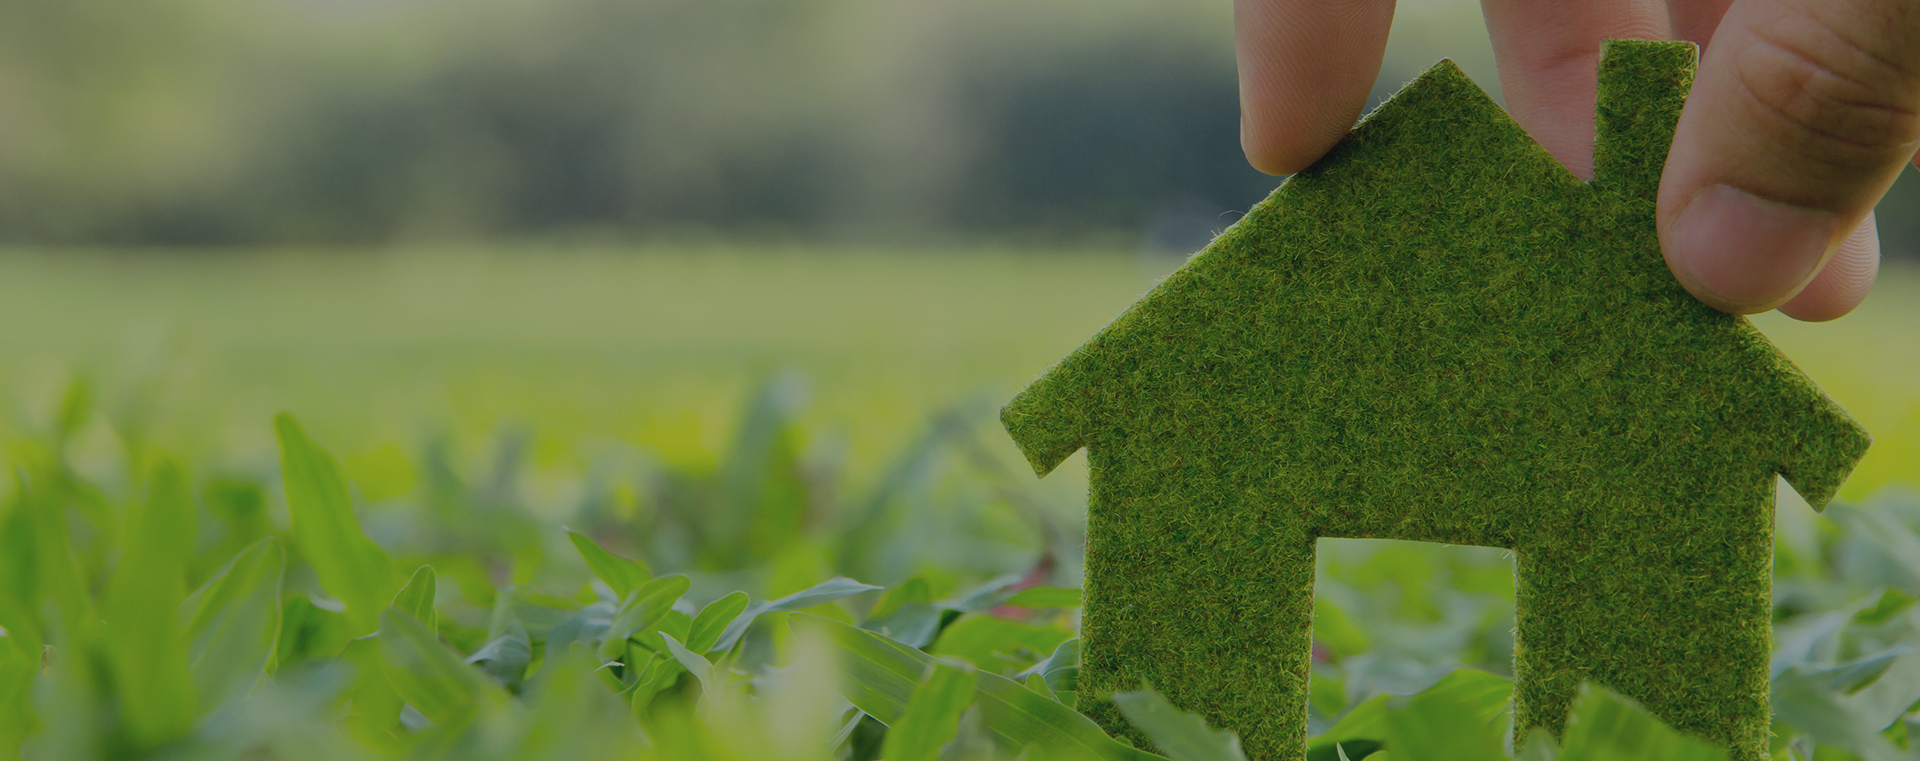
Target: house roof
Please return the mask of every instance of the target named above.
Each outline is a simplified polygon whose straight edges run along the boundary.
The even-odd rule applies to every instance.
[[[1341,462],[1372,460],[1383,468],[1436,467],[1457,452],[1511,434],[1517,442],[1572,437],[1632,446],[1709,441],[1775,469],[1815,506],[1823,506],[1867,447],[1867,435],[1742,317],[1720,314],[1689,296],[1666,269],[1652,224],[1659,174],[1690,79],[1694,49],[1687,43],[1609,43],[1602,61],[1595,180],[1588,184],[1569,174],[1451,62],[1442,61],[1373,112],[1317,164],[1285,181],[1268,199],[1007,405],[1001,419],[1037,472],[1045,475],[1080,447],[1130,426],[1209,433],[1195,452],[1313,447],[1340,449]]]

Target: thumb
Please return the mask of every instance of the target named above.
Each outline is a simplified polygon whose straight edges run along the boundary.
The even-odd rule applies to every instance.
[[[1715,32],[1679,124],[1663,176],[1658,207],[1659,234],[1668,264],[1683,285],[1703,302],[1725,311],[1750,314],[1779,307],[1807,287],[1868,217],[1876,203],[1920,147],[1920,0],[1736,0]],[[1836,316],[1852,309],[1864,296],[1870,277],[1851,291],[1823,287],[1819,292],[1848,303],[1820,305],[1795,304],[1798,311]]]

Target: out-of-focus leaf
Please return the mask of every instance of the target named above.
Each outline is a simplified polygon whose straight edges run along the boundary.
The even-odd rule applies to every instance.
[[[1033,609],[1060,608],[1076,608],[1082,604],[1082,594],[1080,589],[1043,586],[1036,586],[1019,591],[1002,603],[1006,606]]]
[[[273,664],[276,669],[281,665],[300,662],[312,658],[331,659],[339,655],[347,648],[351,638],[348,634],[348,624],[343,614],[317,607],[306,595],[295,594],[282,596],[280,629]]]
[[[743,613],[749,604],[749,597],[744,593],[736,591],[710,603],[702,609],[692,622],[687,637],[686,646],[688,650],[699,653],[713,652],[725,628]]]
[[[511,690],[516,690],[520,687],[531,659],[531,635],[515,613],[515,590],[508,588],[496,594],[485,641],[466,659],[466,663],[477,666],[497,683]],[[555,652],[568,653],[567,644],[561,644]]]
[[[35,718],[32,702],[32,690],[37,663],[0,651],[0,759],[11,761],[18,758],[18,750],[21,744],[35,729]]]
[[[398,720],[404,703],[387,676],[381,655],[381,643],[377,633],[351,640],[339,655],[339,661],[352,664],[355,676],[354,682],[348,693],[350,700],[349,724],[358,732],[362,740],[373,747],[396,752],[405,747],[404,729]]]
[[[1389,718],[1409,701],[1403,696],[1379,695],[1357,706],[1326,732],[1309,740],[1309,759],[1320,761],[1336,758],[1335,743],[1342,744],[1354,759],[1383,746],[1390,731]],[[1477,670],[1458,670],[1414,697],[1425,697],[1434,703],[1467,706],[1469,721],[1477,726],[1486,726],[1497,720],[1511,698],[1513,682],[1502,677]]]
[[[983,612],[999,606],[1013,595],[1007,590],[1024,579],[1023,574],[1007,574],[988,581],[961,595],[958,599],[942,603],[942,607],[963,613]]]
[[[385,673],[396,694],[437,725],[443,726],[469,718],[477,701],[498,688],[441,643],[436,635],[414,617],[393,608],[382,614],[378,639]]]
[[[1313,602],[1313,630],[1315,639],[1322,643],[1336,655],[1343,658],[1365,652],[1371,648],[1371,644],[1363,629],[1356,625],[1341,607],[1326,597],[1316,597]]]
[[[820,584],[775,600],[752,603],[724,629],[713,649],[717,651],[730,651],[758,617],[767,614],[799,611],[881,587],[862,583],[846,577],[836,577]]]
[[[882,594],[868,614],[868,622],[882,621],[898,613],[903,606],[911,602],[932,603],[931,587],[923,577],[915,576]],[[863,624],[862,628],[875,629],[871,626]]]
[[[1560,752],[1558,743],[1549,731],[1542,727],[1534,727],[1526,736],[1524,748],[1515,761],[1558,761]]]
[[[1869,625],[1874,625],[1886,622],[1913,604],[1917,600],[1898,589],[1890,588],[1884,591],[1874,606],[1859,611],[1853,617],[1853,622]]]
[[[671,610],[674,603],[689,590],[690,582],[686,576],[674,575],[652,580],[640,586],[627,596],[614,614],[598,654],[603,661],[618,659],[629,637],[652,628]]]
[[[387,553],[366,537],[354,515],[350,497],[334,459],[309,439],[292,416],[282,412],[275,421],[281,452],[282,473],[294,540],[303,558],[311,565],[328,592],[345,603],[351,635],[363,635],[379,628],[379,617],[403,583]]]
[[[1708,742],[1687,736],[1665,725],[1634,702],[1601,687],[1589,684],[1583,685],[1571,711],[1559,755],[1560,761],[1724,761],[1728,756],[1726,750]],[[1398,754],[1401,749],[1390,744],[1388,748]]]
[[[1079,665],[1079,638],[1073,638],[1060,643],[1049,657],[1018,675],[1021,679],[1031,676],[1040,676],[1050,690],[1056,693],[1077,691],[1077,677]]]
[[[604,601],[584,607],[552,626],[546,636],[546,647],[551,651],[565,651],[570,644],[577,642],[588,646],[591,651],[596,651],[605,638],[617,607]]]
[[[1002,655],[1012,656],[1021,651],[1033,653],[1037,661],[1039,653],[1051,653],[1062,643],[1073,638],[1072,632],[1060,627],[1038,627],[985,615],[976,615],[961,620],[945,629],[930,650],[933,654],[959,657],[970,661],[983,670],[994,673],[1002,672],[1012,662],[1026,663]]]
[[[1175,761],[1247,761],[1237,736],[1232,731],[1212,729],[1199,714],[1181,711],[1152,689],[1115,693],[1112,698],[1119,710],[1134,726],[1145,732],[1159,750]]]
[[[422,565],[412,575],[407,582],[395,595],[389,607],[408,613],[426,625],[429,631],[437,631],[438,625],[435,603],[437,581],[435,572],[430,566]]]
[[[1771,698],[1773,710],[1780,721],[1811,736],[1817,743],[1852,753],[1865,761],[1910,761],[1910,757],[1879,733],[1885,726],[1875,726],[1878,717],[1869,718],[1852,712],[1843,695],[1821,687],[1816,681],[1797,678],[1798,673],[1791,671],[1774,682]],[[1567,750],[1571,751],[1571,738]]]
[[[705,699],[711,701],[721,686],[712,663],[699,654],[691,652],[671,636],[661,635],[667,650],[677,663],[697,678],[702,687]]]
[[[1403,698],[1405,706],[1389,711],[1385,718],[1387,732],[1385,745],[1393,757],[1407,761],[1504,761],[1503,739],[1506,727],[1498,720],[1498,711],[1488,715],[1486,701],[1480,699],[1485,693],[1456,689],[1429,689],[1410,698]]]
[[[1089,719],[1006,678],[980,672],[976,676],[976,702],[984,725],[998,747],[1011,755],[1031,746],[1051,757],[1140,760],[1163,758],[1125,745],[1109,737]],[[848,625],[815,616],[801,616],[796,619],[821,628],[840,649],[840,663],[845,672],[838,688],[845,699],[877,720],[889,724],[901,718],[915,686],[935,659],[917,649]]]
[[[194,513],[181,472],[169,461],[162,461],[153,471],[148,499],[128,507],[120,563],[109,583],[104,611],[108,657],[112,663],[116,696],[131,740],[141,747],[152,747],[180,738],[192,728],[196,714],[196,697],[188,666],[188,641],[179,624],[178,610],[186,595],[186,570],[195,535]]]
[[[526,733],[509,757],[517,759],[546,759],[552,761],[634,759],[644,739],[639,727],[628,716],[628,708],[610,691],[603,688],[593,674],[598,665],[583,645],[551,653],[537,676],[528,683],[526,692],[532,710]]]
[[[587,536],[569,530],[568,537],[593,574],[607,584],[619,598],[623,599],[635,589],[652,579],[651,571],[641,562],[619,557],[607,551]]]
[[[1777,643],[1770,662],[1770,676],[1777,679],[1789,668],[1814,661],[1817,652],[1831,649],[1835,640],[1851,620],[1851,615],[1845,611],[1834,611],[1777,626],[1775,631]]]
[[[285,561],[284,551],[277,539],[269,537],[249,546],[184,601],[180,611],[188,622],[186,632],[189,643],[189,671],[198,694],[205,705],[216,706],[255,683],[263,673],[273,672],[270,662],[281,621],[280,587]]]
[[[956,665],[935,659],[926,678],[914,687],[900,717],[891,724],[884,741],[881,757],[890,761],[937,761],[941,748],[955,738],[961,715],[974,700],[976,678],[971,664]]]
[[[1898,656],[1873,683],[1845,698],[1846,707],[1849,713],[1858,717],[1865,725],[1883,730],[1895,723],[1920,701],[1920,653],[1906,652]]]

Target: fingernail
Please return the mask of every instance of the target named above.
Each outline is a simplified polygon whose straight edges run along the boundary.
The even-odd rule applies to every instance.
[[[1839,220],[1834,213],[1766,200],[1727,185],[1714,185],[1697,194],[1668,227],[1669,252],[1681,277],[1703,301],[1726,311],[1752,312],[1775,308],[1807,285],[1835,241]]]

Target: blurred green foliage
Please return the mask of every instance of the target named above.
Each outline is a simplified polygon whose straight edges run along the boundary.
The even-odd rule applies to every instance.
[[[1071,241],[1092,232],[1185,254],[1265,195],[1277,181],[1249,169],[1240,153],[1230,7],[1201,0],[1065,0],[909,3],[868,0],[589,0],[437,2],[433,0],[13,0],[0,6],[0,215],[0,242],[169,245],[298,244],[544,237],[621,239],[711,235],[910,240],[1017,236]],[[1442,57],[1454,57],[1481,83],[1497,82],[1477,4],[1463,0],[1402,2],[1376,95],[1383,97]],[[1920,179],[1909,174],[1881,214],[1891,250],[1920,249]]]
[[[546,255],[290,256],[226,260],[20,254],[0,256],[0,382],[20,407],[0,428],[0,667],[0,758],[532,758],[789,759],[1006,757],[1140,757],[1091,733],[1076,712],[1082,493],[1028,477],[989,416],[1009,389],[1127,302],[1150,275],[1125,257],[999,251],[947,258],[813,251]],[[1776,554],[1776,759],[1913,759],[1920,683],[1920,512],[1910,428],[1916,404],[1913,280],[1894,267],[1882,292],[1839,326],[1762,321],[1770,335],[1873,429],[1881,442],[1842,503],[1820,516],[1783,491]],[[1497,549],[1329,540],[1319,548],[1310,759],[1464,757],[1501,747],[1511,659],[1512,558]],[[1563,745],[1529,742],[1530,758],[1705,758],[1617,697],[1592,689]],[[1139,693],[1140,727],[1179,761],[1231,758],[1231,741]],[[774,368],[786,363],[812,375],[812,402]],[[273,406],[302,411],[275,425]]]

